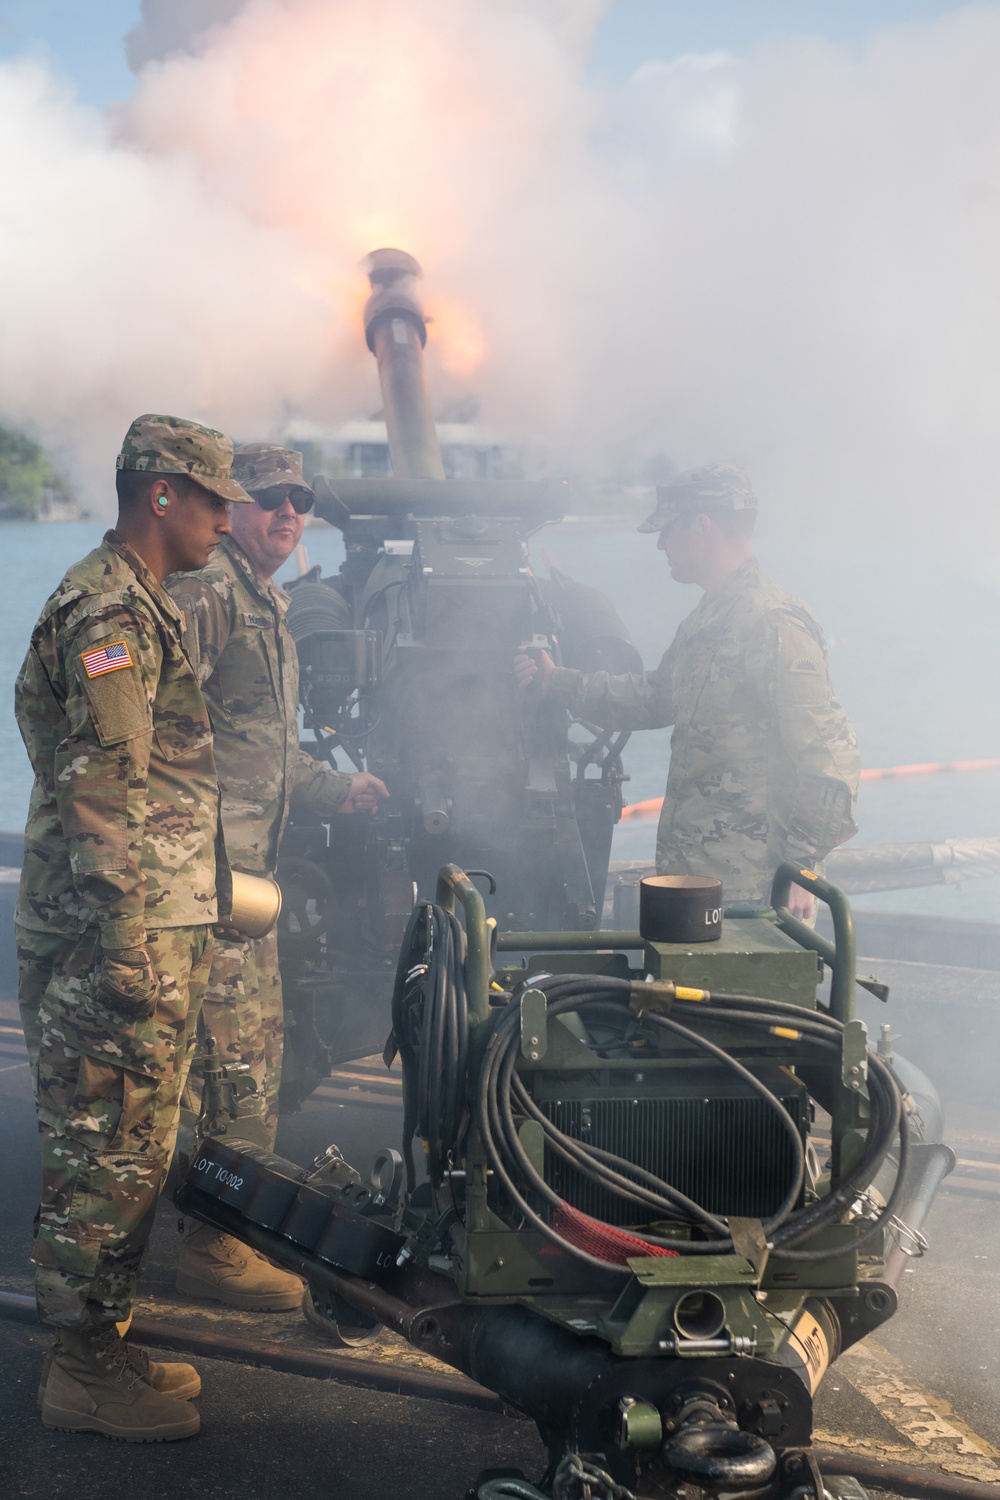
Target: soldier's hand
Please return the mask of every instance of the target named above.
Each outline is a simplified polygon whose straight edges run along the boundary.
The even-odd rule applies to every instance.
[[[154,1012],[158,990],[158,980],[149,955],[144,945],[130,948],[103,951],[96,977],[97,992],[106,1007],[127,1019],[146,1019]]]
[[[546,650],[540,650],[529,655],[526,650],[517,653],[514,658],[515,681],[520,688],[527,688],[535,682],[538,693],[543,696],[548,692],[556,665]]]
[[[358,772],[352,778],[351,787],[347,797],[337,811],[341,814],[351,814],[359,812],[373,812],[377,810],[379,801],[389,796],[388,789],[379,778],[368,772]]]
[[[790,914],[802,921],[810,921],[815,909],[815,897],[809,891],[792,882],[789,893],[787,908]]]

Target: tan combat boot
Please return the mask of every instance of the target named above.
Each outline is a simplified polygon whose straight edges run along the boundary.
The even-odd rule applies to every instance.
[[[151,1442],[174,1440],[194,1435],[200,1428],[199,1412],[187,1401],[178,1400],[152,1388],[133,1361],[114,1324],[86,1326],[59,1331],[42,1396],[41,1416],[44,1427],[61,1430],[96,1433],[124,1441]]]
[[[245,1311],[283,1311],[300,1308],[304,1286],[299,1278],[272,1265],[263,1257],[236,1239],[207,1225],[198,1224],[186,1231],[181,1247],[176,1285],[178,1292],[197,1299],[213,1301]]]
[[[181,1362],[162,1363],[151,1360],[146,1350],[139,1346],[129,1345],[127,1350],[129,1361],[139,1371],[150,1386],[161,1394],[182,1401],[191,1400],[198,1396],[201,1390],[201,1379],[193,1365]],[[37,1394],[37,1403],[40,1408],[43,1404],[45,1388],[54,1356],[54,1349],[49,1351],[46,1357]],[[116,1325],[120,1333],[126,1324]]]

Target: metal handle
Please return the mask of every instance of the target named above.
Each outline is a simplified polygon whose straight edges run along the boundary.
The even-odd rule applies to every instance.
[[[854,994],[856,967],[856,943],[851,908],[843,892],[813,871],[790,862],[783,862],[776,871],[771,888],[770,902],[777,914],[778,926],[803,947],[818,952],[831,967],[830,1011],[835,1018],[845,1024],[854,1018]],[[793,883],[800,885],[830,908],[834,931],[833,949],[807,925],[790,913],[787,906],[790,888]]]

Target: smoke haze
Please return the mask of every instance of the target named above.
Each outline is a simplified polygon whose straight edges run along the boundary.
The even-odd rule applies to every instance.
[[[806,37],[781,41],[742,58],[720,53],[652,58],[622,85],[595,82],[586,70],[589,42],[604,5],[538,0],[216,0],[196,6],[148,0],[126,46],[137,75],[135,95],[106,120],[80,107],[34,63],[0,67],[0,135],[10,164],[0,241],[0,414],[56,444],[99,496],[126,423],[141,409],[171,410],[210,421],[245,439],[276,433],[291,412],[330,424],[378,406],[377,375],[360,333],[361,256],[382,243],[407,248],[425,265],[431,380],[438,400],[474,390],[492,426],[543,439],[561,466],[600,472],[612,455],[664,454],[677,466],[727,457],[747,464],[773,517],[885,540],[901,528],[922,547],[1000,577],[993,430],[998,402],[1000,215],[1000,7],[971,4],[937,21],[885,29],[858,52]],[[961,526],[942,525],[943,509],[961,509]]]

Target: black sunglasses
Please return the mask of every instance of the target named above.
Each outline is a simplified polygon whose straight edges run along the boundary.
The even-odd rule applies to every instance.
[[[302,515],[310,511],[314,502],[314,496],[308,491],[300,487],[277,485],[256,493],[254,499],[261,509],[270,512],[279,508],[287,496],[297,514]]]

